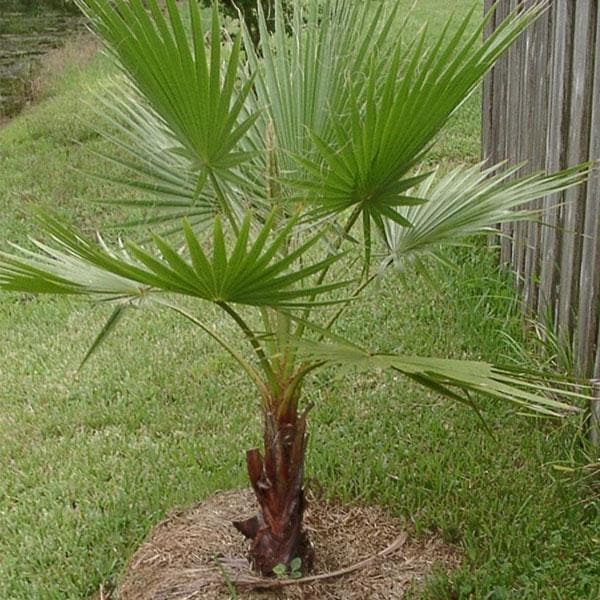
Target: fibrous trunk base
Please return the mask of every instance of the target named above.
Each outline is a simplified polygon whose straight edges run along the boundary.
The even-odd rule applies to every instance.
[[[301,558],[301,572],[305,573],[311,570],[314,562],[314,551],[307,533],[302,526],[302,511],[300,511],[290,519],[282,518],[272,527],[267,524],[262,513],[243,521],[235,521],[234,526],[248,538],[252,540],[249,556],[254,569],[266,575],[272,574],[275,566],[280,565],[288,565],[296,558]],[[277,530],[283,532],[278,534]]]
[[[234,521],[234,526],[252,542],[249,555],[253,568],[265,575],[271,575],[276,565],[289,565],[294,558],[301,558],[301,572],[306,573],[312,568],[314,552],[307,533],[303,528],[303,517],[305,506],[303,483],[304,460],[306,447],[305,416],[294,415],[293,419],[277,420],[269,416],[266,421],[264,458],[257,448],[247,451],[247,465],[249,477],[260,508],[259,514],[243,521]]]

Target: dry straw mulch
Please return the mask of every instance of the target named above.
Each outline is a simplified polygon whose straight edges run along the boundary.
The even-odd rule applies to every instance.
[[[238,598],[248,600],[291,599],[335,600],[400,599],[409,587],[419,585],[435,566],[448,570],[457,566],[459,559],[457,550],[445,544],[437,537],[415,540],[403,521],[390,515],[378,507],[346,506],[309,496],[309,503],[305,516],[305,523],[315,547],[316,555],[315,571],[302,580],[291,582],[258,577],[249,568],[246,558],[247,544],[230,523],[234,519],[254,514],[256,510],[253,494],[248,490],[220,493],[186,510],[174,513],[155,527],[130,562],[117,593],[118,600],[165,600]]]

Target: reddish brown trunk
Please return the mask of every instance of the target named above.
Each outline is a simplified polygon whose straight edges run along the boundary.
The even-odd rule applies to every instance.
[[[298,415],[294,408],[293,413],[277,417],[271,414],[266,416],[264,457],[257,448],[247,451],[247,465],[249,477],[260,508],[259,514],[247,520],[234,522],[234,526],[252,541],[249,555],[254,568],[267,576],[272,574],[275,566],[279,564],[288,565],[296,556],[302,559],[302,572],[307,572],[312,566],[314,552],[307,535],[302,526],[304,507],[303,476],[306,441],[306,414]]]

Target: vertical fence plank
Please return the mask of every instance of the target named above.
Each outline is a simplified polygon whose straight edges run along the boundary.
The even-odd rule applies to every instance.
[[[594,398],[591,402],[590,411],[590,439],[593,445],[600,448],[600,379],[591,380],[592,386],[592,393]]]
[[[566,166],[565,146],[561,140],[568,124],[568,106],[571,72],[572,33],[574,9],[572,4],[562,0],[555,0],[551,8],[552,34],[551,69],[545,157],[545,167],[548,172],[554,172]],[[543,227],[541,234],[541,266],[537,315],[546,322],[555,322],[555,307],[557,303],[557,292],[561,245],[559,227],[560,212],[559,205],[564,198],[564,194],[553,194],[544,199]]]
[[[495,162],[491,156],[489,156],[490,149],[494,147],[493,141],[492,114],[494,103],[494,83],[497,66],[484,79],[482,94],[482,131],[481,160],[486,161]],[[497,11],[494,11],[492,18],[489,20],[484,31],[484,39],[487,39],[493,32],[497,24]],[[484,14],[488,14],[494,5],[494,0],[484,0]]]
[[[519,99],[520,77],[519,67],[520,55],[518,49],[519,41],[511,47],[502,59],[503,70],[499,74],[504,73],[503,79],[494,83],[503,96],[495,95],[494,99],[497,103],[495,109],[495,120],[493,124],[495,128],[495,142],[497,150],[495,157],[497,162],[504,160],[514,161],[516,157],[515,151],[516,147],[513,143],[515,133],[517,108]],[[501,233],[500,256],[501,264],[506,265],[512,264],[513,248],[512,240],[513,230],[513,224],[504,222],[501,226]],[[506,0],[498,6],[498,22],[502,22],[511,11],[516,9],[518,0]]]
[[[595,0],[578,0],[575,4],[575,29],[572,66],[573,70],[571,98],[570,103],[571,107],[567,140],[568,145],[567,160],[568,164],[577,164],[587,159],[589,144],[590,73],[594,54],[590,53],[595,33]],[[578,305],[579,291],[579,268],[581,259],[583,219],[582,203],[585,196],[585,185],[566,191],[565,200],[562,239],[562,252],[560,270],[560,302],[557,313],[557,323],[559,338],[564,345],[572,344],[572,336],[575,314],[575,309]]]
[[[507,116],[507,111],[506,107],[508,98],[509,62],[509,53],[506,53],[497,61],[493,70],[493,89],[494,93],[491,114],[491,130],[492,142],[490,156],[493,163],[496,164],[505,158],[505,123]],[[495,14],[496,24],[501,23],[509,13],[510,5],[510,1],[506,0],[497,5]]]
[[[575,335],[576,347],[575,359],[580,374],[585,377],[591,377],[594,360],[594,350],[597,343],[598,319],[598,307],[600,299],[600,176],[596,173],[588,185],[584,217],[584,232],[579,284],[580,290],[577,324]],[[596,60],[594,68],[591,117],[591,131],[600,133],[600,60]],[[600,160],[600,135],[592,135],[590,139],[589,158],[593,160]],[[596,45],[600,40],[600,11],[596,16]]]
[[[531,171],[538,171],[544,168],[544,155],[547,124],[549,68],[549,45],[551,18],[548,10],[535,24],[532,30],[531,58],[532,64],[530,75],[528,124],[531,131],[529,138],[528,151],[527,156]],[[537,305],[539,273],[540,247],[540,226],[538,222],[531,220],[526,226],[523,305],[525,314],[533,314]],[[541,200],[536,200],[531,206],[535,209],[541,208]]]
[[[593,377],[600,380],[600,323],[599,325],[597,336],[597,345],[595,361],[593,373]]]
[[[481,131],[482,133],[481,143],[480,160],[492,164],[497,164],[495,149],[494,131],[493,129],[494,117],[493,115],[496,104],[494,100],[495,96],[495,81],[501,77],[496,71],[497,67],[496,65],[486,77],[483,84],[481,105],[482,109]],[[498,10],[494,10],[495,0],[484,0],[484,15],[488,15],[489,12],[493,10],[492,16],[488,21],[484,30],[483,36],[486,40],[494,31],[498,23]],[[495,247],[500,243],[500,239],[498,235],[490,235],[488,238],[488,245]],[[495,228],[500,231],[500,224]]]
[[[514,95],[510,106],[512,126],[510,130],[508,156],[510,163],[517,164],[527,160],[530,141],[530,128],[529,124],[530,114],[531,65],[532,29],[530,26],[514,45],[515,60],[511,65],[513,69],[510,75],[511,80],[514,84]],[[525,279],[524,266],[527,224],[521,221],[514,224],[512,240],[512,264],[519,290],[523,291]],[[520,176],[526,174],[530,169],[530,165],[526,165],[519,172]],[[521,10],[531,4],[532,0],[522,3],[517,1]]]

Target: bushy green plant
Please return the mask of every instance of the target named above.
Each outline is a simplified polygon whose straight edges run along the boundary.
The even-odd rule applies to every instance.
[[[0,254],[0,287],[10,291],[82,295],[113,304],[115,310],[91,349],[90,354],[130,309],[157,305],[180,314],[226,350],[256,385],[264,423],[264,448],[247,451],[247,470],[261,509],[258,515],[235,524],[252,542],[250,556],[255,567],[266,574],[299,558],[303,571],[309,570],[314,553],[302,524],[304,506],[303,479],[309,404],[302,397],[303,382],[317,369],[330,365],[358,369],[391,369],[443,395],[477,409],[477,395],[506,399],[537,413],[557,415],[571,408],[551,397],[552,382],[521,371],[478,362],[376,353],[342,337],[334,330],[341,315],[353,309],[369,285],[409,260],[424,268],[426,258],[436,258],[439,248],[488,231],[496,223],[532,216],[523,206],[529,201],[583,181],[587,165],[556,174],[510,179],[517,169],[500,170],[498,166],[458,167],[444,175],[421,168],[439,132],[500,56],[541,12],[537,7],[512,13],[484,43],[479,40],[486,21],[467,34],[472,15],[430,45],[424,32],[408,37],[397,3],[368,3],[343,0],[292,3],[288,21],[281,2],[275,1],[273,33],[259,2],[257,41],[246,26],[233,42],[222,34],[218,9],[213,8],[211,30],[205,32],[196,0],[188,1],[189,25],[183,21],[174,0],[167,0],[165,13],[155,0],[81,0],[80,4],[123,73],[121,81],[107,88],[97,104],[112,126],[107,131],[118,151],[104,158],[125,165],[132,174],[124,183],[147,192],[143,199],[114,200],[153,213],[146,223],[153,233],[144,246],[126,241],[114,247],[84,237],[52,216],[41,218],[53,241]],[[203,318],[204,302],[217,305],[239,330],[239,336],[228,337]],[[187,297],[197,302],[195,309],[175,297]],[[249,351],[241,351],[237,337],[245,339]]]
[[[265,17],[265,23],[269,31],[272,31],[274,27],[274,0],[238,0],[220,0],[218,4],[221,11],[226,15],[232,18],[237,18],[242,17],[246,27],[255,45],[257,45],[260,39],[259,26],[259,19],[258,4],[260,4],[261,9]],[[202,0],[205,6],[209,6],[212,4],[211,0]],[[281,4],[285,6],[285,0]]]

